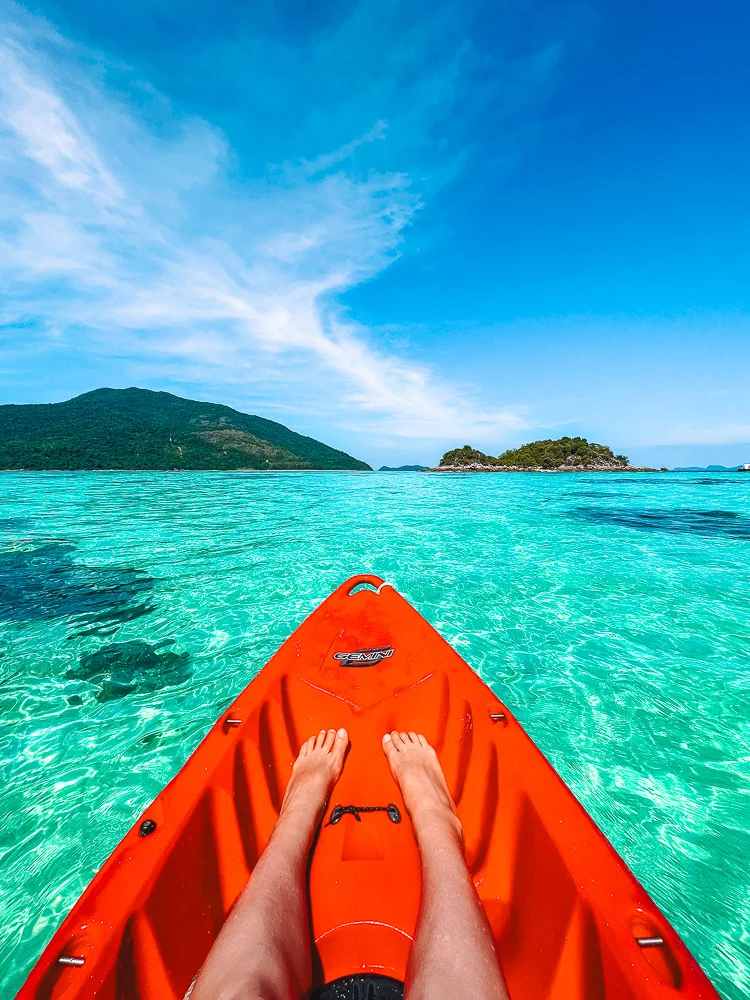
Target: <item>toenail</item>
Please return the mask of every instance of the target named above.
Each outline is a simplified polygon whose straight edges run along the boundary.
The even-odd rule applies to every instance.
[[[392,738],[390,734],[386,733],[383,737],[383,741],[386,742],[391,742]]]
[[[346,729],[342,728],[337,731],[337,737],[340,738],[344,738],[348,735]]]

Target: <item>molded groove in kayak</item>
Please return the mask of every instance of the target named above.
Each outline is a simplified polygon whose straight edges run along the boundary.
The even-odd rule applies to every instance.
[[[284,675],[281,679],[281,690],[282,710],[288,742],[294,756],[295,756],[303,739],[298,733],[295,725],[293,709],[290,693],[290,676]]]
[[[460,805],[463,794],[474,742],[472,709],[468,701],[465,701],[461,718],[461,727],[456,744],[458,749],[456,775],[453,787],[453,798],[456,805]]]
[[[471,771],[467,780],[472,783],[467,789],[467,804],[470,803],[471,815],[467,815],[468,808],[464,810],[466,825],[469,835],[465,837],[465,850],[467,863],[473,876],[484,867],[491,840],[496,817],[499,793],[498,752],[494,743],[489,745],[489,757],[484,776],[478,768]]]
[[[261,846],[266,844],[278,816],[278,812],[271,799],[266,774],[266,768],[257,745],[248,738],[241,741],[241,749],[247,787],[251,792],[248,799],[252,804],[252,825],[255,831],[254,839],[260,853]]]
[[[211,801],[213,840],[216,848],[222,905],[222,910],[228,913],[247,882],[250,872],[246,863],[246,857],[234,801],[225,787],[212,787],[211,792]]]
[[[284,726],[283,714],[276,702],[265,700],[261,706],[259,725],[259,746],[264,766],[264,771],[272,803],[278,815],[281,806],[282,792],[279,784],[280,760],[280,740],[279,723]]]
[[[184,980],[183,996],[196,970],[191,967],[197,956],[202,961],[216,937],[228,911],[224,904],[219,869],[219,857],[216,847],[210,792],[201,797],[189,819],[178,835],[166,858],[160,859],[163,863],[145,903],[144,909],[164,963],[178,984],[178,993]],[[180,920],[180,935],[174,933],[178,913],[190,914],[190,919]],[[142,925],[137,921],[136,930]]]
[[[576,898],[566,929],[562,948],[559,953],[547,1000],[597,1000],[605,996],[605,982],[601,961],[601,948],[593,916],[586,905]]]
[[[246,758],[246,742],[242,740],[236,744],[233,756],[233,794],[243,846],[246,866],[248,870],[252,871],[258,858],[257,837],[255,827],[255,820],[251,796],[248,764]]]
[[[184,993],[174,982],[166,959],[156,935],[152,922],[144,912],[135,913],[130,925],[132,937],[132,957],[136,972],[136,994],[139,1000],[178,1000]]]
[[[576,898],[575,885],[554,842],[545,828],[533,803],[527,797],[522,810],[511,898],[512,903],[506,962],[509,978],[521,977],[530,995],[544,996],[551,983]],[[545,947],[539,947],[542,939]]]
[[[446,673],[441,671],[439,675],[440,689],[440,697],[438,707],[438,721],[435,727],[436,736],[434,745],[438,753],[442,751],[444,746],[450,712],[450,684],[449,679]]]

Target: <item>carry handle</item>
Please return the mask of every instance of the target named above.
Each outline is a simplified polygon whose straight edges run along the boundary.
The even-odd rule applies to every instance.
[[[379,593],[383,586],[388,586],[382,578],[373,574],[360,574],[351,578],[344,583],[340,589],[349,597],[363,589],[368,589],[373,591]]]

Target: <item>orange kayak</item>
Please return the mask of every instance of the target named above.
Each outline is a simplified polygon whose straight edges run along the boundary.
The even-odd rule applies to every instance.
[[[182,1000],[271,833],[300,742],[322,728],[346,726],[351,736],[350,752],[318,840],[309,874],[317,987],[348,977],[377,976],[403,982],[420,899],[420,864],[410,824],[381,748],[381,734],[394,729],[422,731],[437,750],[464,827],[467,860],[494,934],[513,1000],[598,1000],[602,998],[719,998],[716,992],[664,916],[509,711],[446,642],[393,588],[371,575],[354,577],[341,586],[296,630],[214,726],[193,755],[122,840],[58,930],[18,994],[19,1000]]]

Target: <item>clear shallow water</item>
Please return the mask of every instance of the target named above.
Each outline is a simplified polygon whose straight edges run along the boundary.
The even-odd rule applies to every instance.
[[[215,719],[300,621],[338,584],[355,572],[374,571],[394,583],[508,703],[663,909],[726,998],[750,997],[750,476],[726,474],[609,475],[605,474],[463,476],[373,473],[5,474],[0,475],[0,935],[0,997],[12,996],[61,919],[138,814],[178,769]]]

